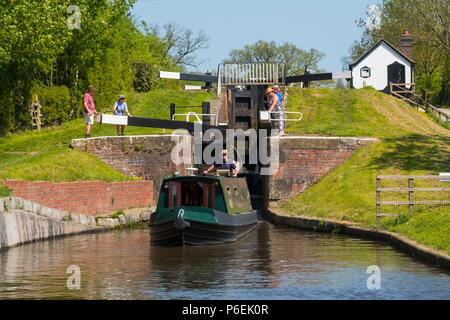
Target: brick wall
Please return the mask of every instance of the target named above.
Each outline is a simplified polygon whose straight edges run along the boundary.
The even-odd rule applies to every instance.
[[[275,175],[267,177],[266,180],[268,191],[268,197],[267,201],[269,206],[278,205],[282,202],[287,201],[298,195],[317,182],[324,176],[350,158],[357,149],[378,140],[373,138],[349,138],[317,137],[284,137],[280,138],[279,147],[279,170]]]
[[[273,176],[265,176],[262,181],[263,195],[263,207],[267,207],[269,203],[276,204],[280,202],[287,201],[304,191],[332,170],[349,159],[356,150],[377,140],[373,138],[356,138],[305,136],[286,136],[279,139],[279,171]],[[176,143],[171,140],[171,135],[146,136],[104,137],[85,139],[78,139],[72,140],[72,147],[77,150],[86,151],[95,155],[115,169],[127,175],[141,177],[154,182],[154,197],[158,195],[163,176],[171,176],[174,171],[178,171],[182,174],[186,174],[184,165],[175,165],[171,160],[171,152]],[[191,136],[191,146],[194,141]]]
[[[48,207],[70,212],[87,215],[101,214],[137,207],[143,207],[155,205],[152,181],[124,182],[119,182],[109,183],[102,181],[93,181],[64,183],[42,182],[30,182],[23,180],[7,180],[3,183],[14,191],[14,196],[26,199]]]
[[[158,196],[161,183],[164,176],[172,176],[173,172],[178,171],[185,174],[185,165],[176,165],[171,160],[171,154],[173,147],[178,143],[171,140],[171,135],[149,135],[147,136],[103,137],[84,139],[74,139],[71,143],[72,148],[93,154],[116,170],[126,175],[140,177],[144,179],[153,181],[154,185],[154,197]],[[191,143],[193,142],[193,138],[189,137]]]

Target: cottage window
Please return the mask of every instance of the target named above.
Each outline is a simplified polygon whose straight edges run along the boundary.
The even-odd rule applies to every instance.
[[[361,78],[369,78],[371,75],[371,69],[368,67],[363,67],[362,69],[361,67],[360,74]]]

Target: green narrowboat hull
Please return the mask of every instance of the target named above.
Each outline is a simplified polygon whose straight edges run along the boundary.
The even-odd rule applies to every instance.
[[[200,176],[176,176],[164,179],[162,183],[156,211],[150,216],[150,240],[152,244],[173,246],[214,244],[235,241],[255,228],[257,221],[257,213],[252,209],[247,184],[245,178],[210,177]]]
[[[152,244],[168,246],[199,245],[206,245],[233,242],[250,232],[256,227],[257,221],[257,216],[256,211],[240,214],[234,214],[232,215],[212,209],[206,210],[203,208],[173,208],[177,211],[159,214],[156,212],[151,215],[150,222],[150,240]]]

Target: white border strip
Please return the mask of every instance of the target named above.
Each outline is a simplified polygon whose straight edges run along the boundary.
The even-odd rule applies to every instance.
[[[202,88],[201,86],[187,85],[185,85],[184,90],[201,90]]]
[[[345,71],[341,72],[333,72],[332,75],[332,79],[351,79],[352,77],[352,72],[350,71]]]
[[[101,114],[101,123],[103,124],[122,125],[128,125],[128,117],[126,116],[122,116],[105,114]],[[100,122],[100,117],[97,117],[97,121]]]
[[[163,79],[171,79],[180,80],[180,73],[178,72],[172,72],[160,71],[159,73],[159,77]]]

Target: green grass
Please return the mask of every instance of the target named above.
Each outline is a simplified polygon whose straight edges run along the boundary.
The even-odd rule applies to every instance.
[[[39,133],[35,131],[25,131],[6,137],[0,137],[0,179],[25,179],[31,181],[46,181],[65,182],[89,180],[118,181],[129,181],[133,179],[114,170],[96,157],[80,151],[70,149],[71,139],[84,138],[86,127],[81,118],[58,126],[42,129]],[[209,101],[215,96],[211,93],[203,92],[188,92],[177,90],[166,90],[162,89],[142,94],[132,94],[127,97],[127,101],[131,114],[135,116],[170,119],[170,103],[175,103],[179,105],[200,105],[204,101]],[[92,137],[117,135],[115,126],[94,124],[91,134]],[[127,127],[125,133],[129,135],[136,135],[159,134],[164,133],[163,129],[151,128]],[[7,189],[0,189],[1,194],[7,194]],[[169,129],[164,132],[169,133]]]
[[[283,206],[289,213],[302,215],[351,221],[373,229],[376,227],[376,207],[375,203],[376,195],[376,175],[421,175],[436,174],[450,171],[450,165],[448,157],[450,153],[450,138],[418,136],[409,136],[395,141],[383,141],[363,148],[358,151],[346,162],[324,177],[317,183]],[[450,236],[442,237],[442,231],[450,229],[450,206],[444,205],[437,208],[424,207],[415,209],[419,214],[413,215],[408,219],[382,218],[381,227],[390,231],[398,232],[422,243],[443,251],[450,252]],[[382,206],[382,212],[401,212],[408,208],[386,208]],[[426,200],[432,200],[432,195],[428,192]],[[395,200],[408,200],[400,195]],[[430,223],[422,224],[425,219],[430,219]],[[433,230],[432,225],[439,226]],[[440,198],[435,200],[449,200]]]
[[[302,111],[303,119],[299,122],[288,122],[286,134],[309,134],[329,136],[366,136],[382,138],[390,138],[414,133],[421,134],[436,134],[445,135],[448,131],[429,120],[420,112],[395,98],[374,90],[334,89],[290,89],[288,92],[287,111]]]
[[[436,175],[442,172],[450,172],[450,131],[441,127],[408,105],[382,93],[366,90],[345,90],[309,89],[289,91],[288,110],[293,111],[300,110],[304,115],[302,122],[293,124],[289,123],[287,132],[293,134],[311,134],[341,136],[368,136],[379,137],[381,141],[360,149],[346,162],[332,171],[318,182],[304,192],[285,204],[283,208],[291,215],[302,215],[351,221],[373,229],[376,227],[376,191],[376,175]],[[396,218],[383,218],[380,225],[383,229],[399,233],[430,247],[450,253],[450,205],[443,205],[439,207],[417,206],[415,210],[418,213],[411,216],[404,214]],[[382,207],[382,213],[395,209],[397,213],[408,212],[407,207],[386,208]],[[428,200],[434,200],[433,195],[427,193]],[[448,200],[441,197],[435,200]]]
[[[110,218],[114,219],[118,219],[120,215],[124,216],[124,212],[122,211],[118,211],[110,215]]]

